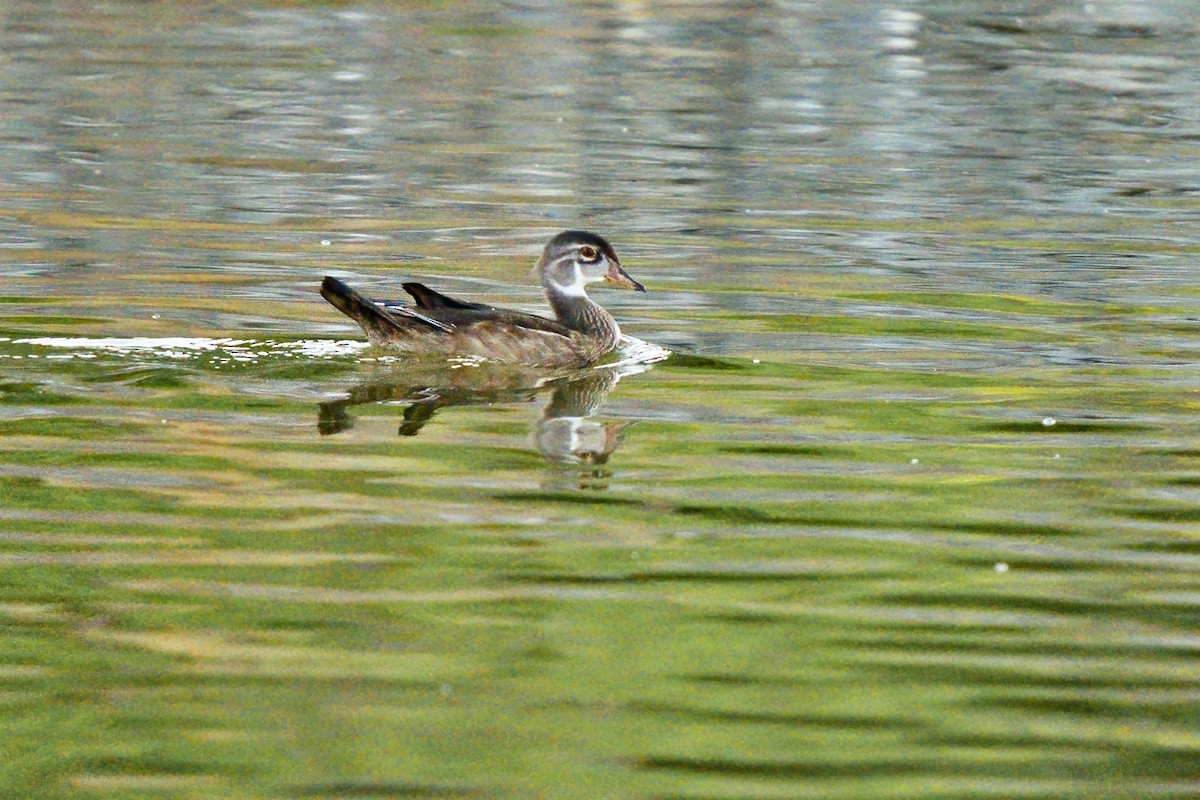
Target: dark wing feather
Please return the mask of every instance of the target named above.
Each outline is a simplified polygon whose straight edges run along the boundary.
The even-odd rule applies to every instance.
[[[482,304],[468,302],[449,297],[429,288],[422,284],[413,282],[407,282],[402,284],[406,292],[414,298],[418,308],[427,309],[444,308],[466,310],[489,310],[493,307]]]

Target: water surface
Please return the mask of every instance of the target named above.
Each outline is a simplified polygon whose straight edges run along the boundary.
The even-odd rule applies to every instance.
[[[141,4],[9,3],[0,12],[0,305],[0,709],[0,784],[11,797],[346,798],[1095,798],[1191,797],[1197,795],[1200,563],[1197,541],[1197,213],[1200,53],[1189,3],[958,3],[713,5]],[[414,277],[467,299],[538,309],[529,269],[544,241],[568,226],[603,232],[648,294],[596,291],[631,339],[614,368],[536,377],[460,362],[429,373],[365,348],[360,332],[315,293],[326,272],[385,297]]]

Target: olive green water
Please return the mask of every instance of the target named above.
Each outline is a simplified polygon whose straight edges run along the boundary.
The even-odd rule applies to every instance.
[[[986,3],[778,3],[767,12],[731,5],[81,4],[62,1],[0,6],[0,684],[0,794],[15,798],[1183,798],[1200,794],[1200,402],[1197,261],[1200,256],[1200,33],[1188,3],[1024,4],[999,15]],[[596,291],[632,338],[620,365],[566,376],[528,376],[471,364],[419,370],[361,347],[361,334],[314,293],[326,272],[385,297],[412,276],[464,297],[537,309],[529,269],[543,241],[566,226],[604,232],[648,294]]]

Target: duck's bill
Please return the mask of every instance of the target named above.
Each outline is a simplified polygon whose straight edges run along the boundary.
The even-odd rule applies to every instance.
[[[605,277],[605,280],[621,287],[628,288],[638,291],[645,292],[645,288],[642,284],[635,280],[616,262],[612,262],[608,272]]]

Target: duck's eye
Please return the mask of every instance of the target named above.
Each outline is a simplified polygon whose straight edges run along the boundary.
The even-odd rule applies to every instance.
[[[589,262],[598,260],[599,252],[595,247],[584,245],[579,249],[579,254],[582,259]]]

